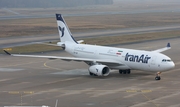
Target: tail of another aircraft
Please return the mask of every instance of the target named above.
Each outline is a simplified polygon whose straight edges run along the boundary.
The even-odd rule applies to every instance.
[[[77,44],[77,41],[73,38],[71,33],[66,23],[61,14],[56,14],[56,16],[58,28],[60,39],[61,42],[69,41],[70,42]]]

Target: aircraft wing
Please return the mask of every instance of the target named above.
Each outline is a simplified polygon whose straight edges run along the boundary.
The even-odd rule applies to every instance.
[[[171,49],[170,43],[168,43],[166,47],[162,48],[152,51],[153,52],[161,52]]]
[[[67,61],[75,61],[82,62],[80,61],[85,62],[92,62],[99,63],[107,65],[112,65],[116,66],[121,65],[125,65],[122,63],[114,60],[106,59],[96,59],[82,58],[71,57],[67,57],[53,56],[46,56],[34,55],[30,55],[16,54],[11,54],[5,50],[4,51],[5,53],[12,56],[27,57],[42,58],[55,59],[59,59]]]

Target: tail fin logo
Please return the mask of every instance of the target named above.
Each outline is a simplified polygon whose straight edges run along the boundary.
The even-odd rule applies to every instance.
[[[62,29],[59,25],[59,30],[60,30],[62,34],[61,37],[65,36],[64,35],[64,32],[65,28],[63,26]]]

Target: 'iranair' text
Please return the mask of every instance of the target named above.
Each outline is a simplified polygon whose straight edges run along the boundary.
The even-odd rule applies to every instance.
[[[136,62],[148,63],[148,60],[152,58],[150,57],[147,56],[149,55],[145,55],[143,54],[139,56],[140,55],[130,55],[128,52],[125,57],[125,61]]]

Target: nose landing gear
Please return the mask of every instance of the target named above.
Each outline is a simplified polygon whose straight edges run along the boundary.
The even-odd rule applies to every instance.
[[[161,76],[160,78],[161,72],[157,72],[156,75],[155,80],[161,80]]]

